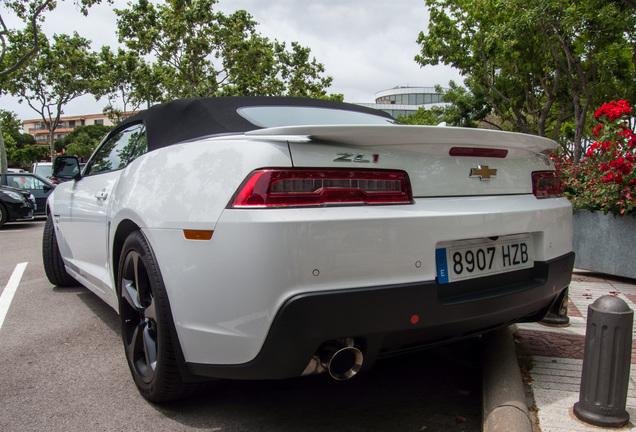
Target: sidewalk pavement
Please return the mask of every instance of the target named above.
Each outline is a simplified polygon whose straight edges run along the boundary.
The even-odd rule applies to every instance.
[[[582,271],[575,270],[569,293],[568,315],[570,319],[570,326],[561,328],[551,327],[540,324],[518,324],[515,336],[517,351],[521,358],[530,356],[533,364],[528,371],[524,371],[524,380],[531,390],[528,394],[527,405],[536,408],[535,431],[549,432],[596,431],[636,431],[636,343],[632,343],[631,369],[626,410],[630,416],[630,422],[624,428],[602,428],[590,425],[577,419],[572,412],[573,405],[579,401],[579,396],[588,306],[603,295],[614,295],[624,300],[631,309],[636,311],[636,280],[619,278]]]

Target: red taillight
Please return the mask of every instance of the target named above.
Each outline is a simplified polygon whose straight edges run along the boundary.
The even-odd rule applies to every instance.
[[[230,205],[231,208],[246,208],[351,204],[402,204],[413,202],[407,174],[403,172],[385,171],[278,169],[263,169],[252,172],[244,182]]]
[[[532,173],[532,178],[533,194],[538,198],[547,198],[560,197],[564,196],[562,184],[556,171],[539,171]]]

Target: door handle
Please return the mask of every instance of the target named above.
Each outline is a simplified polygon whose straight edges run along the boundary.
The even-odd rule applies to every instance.
[[[96,193],[95,196],[98,200],[104,200],[107,198],[108,194],[108,193],[105,189],[101,191]]]

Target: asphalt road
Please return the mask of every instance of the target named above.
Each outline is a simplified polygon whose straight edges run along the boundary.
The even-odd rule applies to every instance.
[[[127,367],[119,334],[119,322],[116,312],[84,288],[59,289],[48,283],[42,266],[41,240],[44,221],[6,224],[0,231],[0,318],[5,303],[6,317],[0,329],[0,431],[277,431],[481,431],[481,373],[479,340],[473,340],[380,361],[373,370],[359,374],[349,381],[337,382],[324,375],[277,381],[217,381],[191,399],[160,406],[148,403],[138,394]],[[9,279],[20,263],[27,263],[8,310],[6,305],[10,288]]]

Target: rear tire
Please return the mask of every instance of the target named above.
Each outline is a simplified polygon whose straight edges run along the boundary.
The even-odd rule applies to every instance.
[[[49,281],[54,285],[61,287],[67,287],[78,286],[79,284],[74,278],[67,273],[59,249],[54,226],[50,214],[47,217],[44,228],[42,246],[42,254],[45,273]]]
[[[119,264],[117,282],[122,338],[129,367],[136,385],[142,396],[151,402],[158,403],[165,402],[185,397],[194,389],[193,385],[184,383],[179,372],[174,343],[171,336],[172,316],[164,284],[153,253],[143,233],[137,231],[130,234],[124,243]]]

